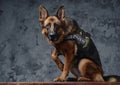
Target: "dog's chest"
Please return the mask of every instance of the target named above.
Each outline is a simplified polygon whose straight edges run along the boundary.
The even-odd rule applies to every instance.
[[[59,53],[59,54],[66,55],[68,53],[73,54],[71,55],[75,55],[75,49],[76,45],[74,41],[70,40],[63,42],[55,46],[57,49]],[[77,49],[76,48],[76,50],[77,50]]]

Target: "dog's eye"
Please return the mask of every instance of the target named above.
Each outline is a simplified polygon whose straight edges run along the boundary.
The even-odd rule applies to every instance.
[[[48,25],[47,23],[46,28],[50,28],[51,27],[49,23]]]
[[[60,26],[59,25],[55,23],[54,26],[54,28],[58,29]]]

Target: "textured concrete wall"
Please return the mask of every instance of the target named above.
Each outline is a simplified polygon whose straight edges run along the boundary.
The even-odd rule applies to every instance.
[[[66,15],[72,18],[76,19],[80,26],[86,31],[90,32],[95,43],[98,49],[101,59],[105,75],[120,75],[120,0],[0,0],[0,81],[50,81],[55,77],[59,75],[60,75],[60,71],[58,69],[56,65],[52,60],[50,56],[52,47],[46,42],[44,38],[41,34],[41,30],[38,18],[38,8],[40,4],[44,4],[49,11],[52,16],[61,4],[64,4],[66,9]]]

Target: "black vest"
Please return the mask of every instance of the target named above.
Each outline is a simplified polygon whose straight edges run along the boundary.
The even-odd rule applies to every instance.
[[[89,35],[84,33],[84,34],[81,35],[80,33],[80,35],[76,34],[71,34],[67,36],[66,37],[64,40],[74,40],[76,43],[78,48],[76,57],[77,57],[78,60],[80,60],[84,58],[90,59],[90,60],[94,61],[97,65],[102,66],[101,64],[100,57],[95,45],[94,44],[92,40]],[[86,42],[86,37],[89,38],[89,42],[87,43],[85,47],[84,46]]]

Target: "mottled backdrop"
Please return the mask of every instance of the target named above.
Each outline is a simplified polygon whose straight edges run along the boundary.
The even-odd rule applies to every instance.
[[[42,4],[46,6],[52,16],[53,16],[60,5],[64,4],[66,9],[66,15],[70,17],[76,19],[79,24],[80,27],[91,34],[94,41],[98,49],[101,59],[104,71],[104,75],[120,75],[120,0],[0,0],[0,81],[4,82],[13,81],[52,81],[53,78],[59,75],[60,75],[60,71],[58,69],[56,65],[52,60],[50,54],[51,56],[51,51],[53,48],[52,46],[48,45],[44,38],[41,34],[41,29],[38,18],[39,15],[38,10],[39,5]]]

